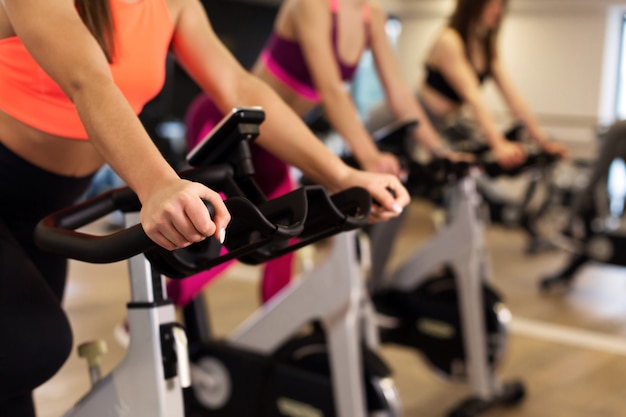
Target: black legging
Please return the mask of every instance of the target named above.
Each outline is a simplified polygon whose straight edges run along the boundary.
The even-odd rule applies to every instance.
[[[53,376],[67,359],[72,347],[72,335],[68,319],[60,306],[66,281],[67,259],[39,250],[33,241],[33,230],[38,221],[47,214],[71,204],[84,193],[91,181],[92,176],[76,178],[58,176],[35,167],[15,155],[0,143],[0,416],[23,417],[35,417],[31,391]]]

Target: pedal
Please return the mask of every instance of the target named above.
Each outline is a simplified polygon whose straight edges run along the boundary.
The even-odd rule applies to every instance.
[[[108,351],[106,341],[101,339],[94,341],[86,342],[78,346],[77,350],[79,357],[87,359],[90,379],[92,386],[94,385],[102,378],[100,365],[102,356]]]

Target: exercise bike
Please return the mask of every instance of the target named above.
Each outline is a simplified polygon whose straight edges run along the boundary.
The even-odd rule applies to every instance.
[[[255,190],[245,179],[237,181],[238,169],[248,164],[247,142],[258,135],[258,125],[264,116],[260,109],[237,109],[225,124],[232,129],[206,147],[211,156],[198,153],[210,167],[195,168],[182,172],[181,177],[204,183],[228,196],[225,203],[232,217],[224,244],[228,251],[224,254],[214,238],[171,252],[156,246],[145,234],[138,224],[139,199],[129,188],[113,190],[47,217],[37,226],[36,239],[41,248],[70,258],[93,263],[108,263],[128,259],[132,299],[128,306],[130,343],[125,359],[110,373],[103,378],[97,365],[100,351],[98,342],[82,348],[88,354],[92,388],[65,416],[72,417],[107,415],[116,417],[127,416],[173,417],[187,415],[182,388],[190,386],[196,372],[189,364],[188,345],[184,329],[176,321],[173,305],[164,292],[164,273],[171,278],[182,278],[234,258],[258,261],[272,257],[274,251],[288,251],[291,239],[300,237],[300,247],[320,236],[324,237],[361,227],[367,220],[370,204],[369,194],[364,189],[354,188],[330,197],[319,187],[302,188],[277,199],[255,203],[244,197],[243,189]],[[341,416],[353,415],[365,406],[358,341],[355,310],[351,307],[355,302],[350,282],[342,281],[342,288],[349,287],[349,299],[338,301],[332,318],[325,322],[329,330],[327,336],[334,378],[342,385],[334,384],[337,407]],[[288,390],[293,380],[287,380],[289,386],[281,388],[279,372],[273,375],[264,374],[277,363],[275,357],[261,353],[267,346],[275,329],[259,328],[249,325],[248,330],[239,332],[240,345],[250,345],[249,358],[266,359],[257,385],[258,393],[273,387],[278,396],[276,402],[285,416],[305,410],[316,410],[313,406],[294,400]],[[107,236],[93,236],[75,230],[116,210],[122,211],[131,227]],[[245,367],[235,385],[220,385],[224,390],[245,391],[248,377],[260,376],[251,368]],[[240,164],[213,164],[221,160],[227,161],[234,150],[241,150]],[[318,296],[327,296],[329,287],[318,288]],[[224,350],[225,343],[214,342],[215,350]],[[286,340],[290,335],[285,326],[280,333]],[[241,406],[252,399],[244,394]],[[340,239],[338,246],[351,253],[354,248],[342,247]],[[292,368],[285,367],[287,373],[294,372]],[[382,383],[389,394],[389,384]],[[317,318],[315,308],[311,316]],[[388,373],[381,379],[388,381]]]
[[[488,174],[477,178],[477,188],[484,205],[487,209],[490,223],[501,225],[507,228],[520,228],[528,237],[528,243],[525,252],[529,254],[535,254],[556,248],[551,241],[544,236],[540,230],[540,222],[552,204],[557,191],[554,179],[556,172],[556,167],[557,158],[544,155],[532,165],[527,164],[520,170],[506,172],[506,177],[517,178],[524,174],[525,176],[520,197],[514,198],[504,193],[494,182],[495,178],[490,178]],[[489,148],[481,141],[475,138],[469,139],[457,135],[456,141],[452,141],[452,147],[457,150],[478,155],[488,152]],[[503,136],[509,141],[518,143],[526,147],[532,146],[525,128],[523,124],[516,123],[504,132]]]
[[[255,265],[326,238],[332,237],[332,249],[324,262],[292,282],[225,338],[216,339],[211,333],[203,297],[198,297],[184,309],[184,319],[188,333],[192,383],[185,391],[186,416],[318,416],[357,417],[374,416],[394,417],[400,414],[399,398],[388,367],[372,348],[365,343],[360,319],[364,296],[362,279],[356,258],[355,231],[366,224],[370,207],[370,197],[360,189],[351,189],[329,197],[319,186],[309,185],[298,189],[306,195],[307,206],[302,228],[296,239],[262,247],[237,259],[244,264]],[[188,160],[191,166],[211,164],[215,152],[207,148],[225,136],[246,136],[225,160],[233,166],[234,182],[226,195],[240,195],[263,204],[264,197],[254,182],[254,167],[248,163],[249,151],[246,145],[259,131],[251,125],[244,129],[228,122],[237,117],[236,112],[222,120],[205,140],[190,152]]]
[[[577,190],[577,195],[570,199],[570,206],[575,206],[579,199],[587,198],[591,200],[588,204],[588,208],[576,213],[568,213],[572,220],[572,225],[578,225],[579,233],[570,233],[567,250],[571,252],[566,265],[556,272],[539,280],[539,288],[542,292],[563,291],[571,287],[580,269],[591,261],[618,266],[626,266],[626,234],[623,224],[625,190],[623,180],[626,175],[624,164],[625,153],[623,147],[625,126],[623,122],[617,122],[609,128],[603,139],[604,143],[596,161],[591,167],[587,167],[587,173],[585,185]]]
[[[497,405],[516,404],[526,396],[524,384],[517,380],[504,383],[497,378],[495,372],[506,351],[510,313],[503,303],[502,298],[490,282],[491,273],[485,246],[480,196],[476,188],[476,178],[483,173],[491,176],[516,175],[527,167],[550,162],[551,156],[539,153],[531,154],[524,166],[506,172],[495,162],[482,157],[472,164],[442,160],[419,162],[414,159],[408,132],[416,123],[400,123],[395,126],[395,136],[386,131],[387,141],[378,141],[379,148],[397,155],[408,172],[407,188],[414,197],[433,199],[439,204],[442,200],[441,190],[444,189],[443,200],[447,210],[447,222],[432,240],[413,253],[406,262],[390,274],[386,273],[385,266],[392,249],[390,244],[395,238],[404,219],[396,219],[368,228],[372,257],[370,268],[370,289],[380,331],[380,342],[398,344],[415,349],[437,373],[453,379],[468,382],[474,394],[453,408],[448,415],[452,417],[474,416]]]
[[[92,389],[65,415],[69,417],[108,415],[118,417],[131,415],[165,417],[184,416],[182,388],[190,384],[190,373],[187,352],[187,343],[183,328],[176,322],[174,306],[164,293],[163,276],[147,258],[163,251],[147,237],[139,224],[106,236],[89,235],[74,230],[101,218],[116,210],[124,211],[128,224],[138,224],[139,199],[127,188],[110,191],[47,217],[40,222],[36,230],[36,238],[39,245],[49,251],[69,258],[92,263],[109,263],[128,259],[132,300],[127,305],[131,342],[124,360],[110,373],[102,378],[98,364],[102,349],[101,343],[97,342],[79,346],[80,356],[87,356]],[[281,234],[268,233],[267,226],[274,224],[261,210],[245,199],[232,199],[225,203],[234,215],[232,223],[235,228],[240,224],[249,225],[248,231],[233,231],[234,238],[250,242],[233,248],[232,253],[241,254],[254,250],[259,244],[250,237],[254,234],[256,240],[270,242]],[[222,170],[203,169],[186,173],[185,178],[209,184],[225,175]],[[227,260],[215,255],[216,250],[205,254],[201,268],[208,268]],[[211,245],[211,241],[198,246]]]

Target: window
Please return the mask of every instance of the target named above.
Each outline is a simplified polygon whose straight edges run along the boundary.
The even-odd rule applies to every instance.
[[[616,103],[616,115],[618,119],[626,119],[626,50],[625,52],[626,44],[626,14],[623,14],[621,20],[621,33],[619,47],[619,54],[618,73]]]

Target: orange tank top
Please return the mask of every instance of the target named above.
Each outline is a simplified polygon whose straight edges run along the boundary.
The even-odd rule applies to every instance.
[[[166,58],[174,27],[165,0],[139,0],[132,2],[121,0],[110,0],[115,27],[115,40],[116,54],[110,67],[113,79],[127,99],[135,112],[139,114],[146,103],[158,94],[164,84],[165,76]],[[48,76],[30,55],[18,37],[0,39],[0,109],[20,121],[35,128],[54,135],[77,139],[87,139],[87,134],[73,104],[54,81]]]

